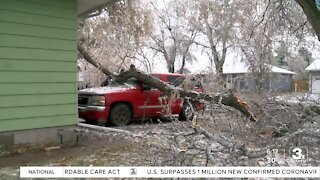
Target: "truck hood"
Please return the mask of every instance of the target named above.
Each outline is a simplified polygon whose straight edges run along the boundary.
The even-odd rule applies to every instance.
[[[134,89],[134,87],[131,87],[123,85],[124,86],[109,86],[99,87],[93,88],[83,89],[79,91],[79,94],[99,94],[99,95],[111,93],[122,92],[127,90]]]

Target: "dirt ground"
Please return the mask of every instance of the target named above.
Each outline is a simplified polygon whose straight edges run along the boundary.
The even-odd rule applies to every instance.
[[[17,152],[17,153],[0,158],[0,166],[1,168],[6,167],[18,167],[24,165],[37,164],[41,164],[46,163],[51,160],[58,159],[65,157],[72,157],[81,156],[87,153],[92,153],[97,149],[101,148],[105,145],[106,141],[103,141],[93,138],[89,140],[91,141],[85,141],[78,145],[74,145],[69,147],[64,146],[64,147],[57,146],[59,147],[59,149],[48,151],[45,150],[45,147],[33,148],[33,152],[28,151],[24,153]],[[18,152],[20,147],[14,147],[13,150],[16,149]],[[109,143],[107,144],[113,145],[113,143]],[[83,144],[88,144],[86,145]]]
[[[121,136],[112,138],[106,134],[104,136],[100,134],[96,133],[91,134],[86,132],[83,136],[83,140],[78,144],[69,145],[61,146],[61,148],[48,151],[45,150],[46,146],[32,146],[34,147],[28,146],[27,151],[25,147],[12,147],[8,149],[14,152],[13,154],[6,156],[0,158],[0,179],[9,179],[13,177],[19,177],[19,167],[28,165],[43,166],[49,165],[56,166],[60,166],[75,165],[84,166],[93,164],[94,165],[98,165],[94,162],[83,160],[82,159],[103,150],[110,152],[117,152],[126,151],[130,147],[131,143],[122,137]],[[21,152],[20,154],[19,149]]]
[[[72,166],[88,166],[92,165],[97,166],[116,166],[125,165],[129,166],[134,164],[139,165],[145,165],[145,163],[139,159],[141,152],[137,153],[139,151],[138,146],[139,141],[133,141],[132,137],[124,133],[110,132],[77,127],[81,132],[81,139],[80,143],[60,146],[58,145],[25,145],[8,148],[5,150],[6,154],[0,157],[0,179],[19,179],[19,167],[22,166]],[[149,122],[137,123],[133,123],[128,126],[121,127],[120,129],[126,130],[133,133],[138,132],[145,132],[146,129],[151,130],[154,128],[158,128],[163,125],[153,121],[147,121]],[[50,148],[52,147],[55,149],[47,151],[46,148]],[[53,147],[60,147],[56,149]]]

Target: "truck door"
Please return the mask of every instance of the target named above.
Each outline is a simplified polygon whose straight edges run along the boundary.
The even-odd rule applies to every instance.
[[[141,107],[142,112],[144,117],[156,117],[161,115],[163,110],[164,104],[161,103],[160,99],[160,95],[163,94],[162,92],[155,88],[151,87],[147,85],[142,85],[143,97],[143,104]]]

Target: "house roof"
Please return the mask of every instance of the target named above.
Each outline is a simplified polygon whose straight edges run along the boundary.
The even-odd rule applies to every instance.
[[[100,9],[104,7],[108,4],[114,2],[118,1],[116,0],[78,0],[78,8],[77,12],[78,16],[82,16],[88,14],[89,14]]]
[[[320,60],[316,60],[312,62],[306,69],[308,71],[320,71]]]
[[[282,68],[280,68],[276,66],[268,65],[271,66],[271,72],[282,74],[298,74],[296,73]]]
[[[249,69],[249,65],[237,59],[231,59],[233,60],[228,59],[230,60],[226,60],[223,66],[223,74],[240,74],[251,73],[251,70]],[[271,72],[275,73],[284,74],[296,74],[296,73],[285,69],[270,65],[271,64],[264,64],[270,68]]]

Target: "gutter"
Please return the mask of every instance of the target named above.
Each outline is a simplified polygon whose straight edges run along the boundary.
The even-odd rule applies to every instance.
[[[99,5],[83,13],[78,15],[79,18],[89,18],[100,15],[101,13],[102,15],[102,9],[109,5],[109,4],[114,3],[120,0],[110,0],[110,1]],[[96,12],[97,11],[99,12]]]

